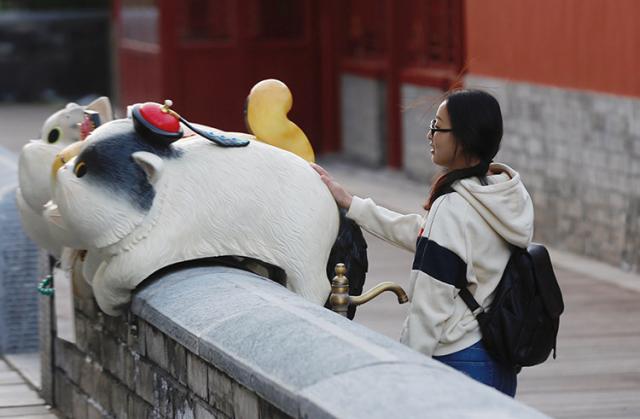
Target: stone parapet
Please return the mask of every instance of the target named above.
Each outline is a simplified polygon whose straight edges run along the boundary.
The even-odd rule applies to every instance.
[[[543,415],[445,366],[323,308],[309,303],[281,286],[249,273],[225,267],[183,267],[154,275],[135,296],[128,319],[101,315],[92,300],[78,300],[76,306],[78,345],[57,340],[55,351],[55,404],[68,417],[105,417],[278,418],[282,417],[313,418],[353,418],[424,417],[425,413],[441,418],[477,417],[539,418]]]

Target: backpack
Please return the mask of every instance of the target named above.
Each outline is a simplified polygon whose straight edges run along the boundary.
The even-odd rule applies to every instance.
[[[483,342],[487,350],[497,362],[518,369],[543,363],[547,358],[553,349],[554,360],[556,356],[556,340],[559,327],[559,317],[564,309],[562,293],[554,273],[548,251],[543,245],[533,243],[527,248],[514,248],[498,286],[495,291],[494,300],[486,312],[473,297],[467,288],[462,288],[459,294],[479,322]]]

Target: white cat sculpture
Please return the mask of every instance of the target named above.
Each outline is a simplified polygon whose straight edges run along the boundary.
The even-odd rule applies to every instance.
[[[306,161],[291,153],[257,141],[247,134],[230,134],[215,130],[215,134],[224,139],[231,137],[250,141],[247,147],[220,148],[200,135],[174,142],[141,131],[130,118],[104,124],[93,132],[82,152],[57,171],[53,199],[64,222],[88,251],[87,258],[94,261],[95,272],[85,272],[100,308],[109,315],[119,315],[130,301],[132,290],[153,272],[179,262],[219,256],[237,256],[253,258],[281,268],[286,273],[286,287],[312,302],[324,304],[331,289],[326,270],[330,252],[338,234],[340,219],[337,207],[327,188]]]
[[[62,243],[50,234],[50,227],[43,216],[44,206],[51,198],[51,167],[57,154],[71,144],[82,140],[83,126],[85,119],[85,111],[95,111],[103,124],[113,119],[109,98],[101,97],[86,106],[81,106],[71,102],[63,109],[50,116],[43,125],[40,139],[32,140],[24,146],[20,154],[19,163],[19,187],[17,191],[17,202],[25,232],[32,240],[55,256],[60,257],[62,250]]]

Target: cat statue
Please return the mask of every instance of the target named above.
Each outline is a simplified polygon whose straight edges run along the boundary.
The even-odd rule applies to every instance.
[[[354,227],[343,223],[334,199],[317,174],[305,160],[291,153],[258,141],[251,135],[225,132],[209,128],[207,133],[174,141],[140,126],[135,118],[112,121],[97,128],[90,136],[80,154],[57,170],[52,196],[56,205],[55,212],[87,252],[84,275],[91,283],[98,306],[108,315],[121,315],[130,301],[132,291],[146,278],[163,267],[186,261],[228,256],[250,258],[281,269],[286,276],[284,286],[316,304],[325,304],[330,291],[327,269],[330,254],[342,229]],[[241,142],[246,147],[218,146],[205,138],[212,137]]]
[[[88,126],[111,121],[113,117],[110,101],[107,97],[100,97],[86,106],[81,106],[74,103],[67,104],[65,108],[54,113],[43,124],[40,139],[32,140],[23,147],[19,157],[18,174],[19,186],[16,192],[17,203],[25,232],[37,245],[45,249],[57,258],[61,256],[63,244],[51,234],[49,226],[43,215],[45,205],[51,198],[51,188],[52,166],[57,154],[69,145],[79,142],[91,130]],[[92,112],[93,120],[87,120],[87,112]]]

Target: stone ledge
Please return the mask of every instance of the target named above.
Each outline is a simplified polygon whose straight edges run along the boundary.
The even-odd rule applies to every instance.
[[[226,267],[196,267],[166,272],[144,286],[133,298],[132,312],[152,325],[239,383],[293,417],[404,417],[422,417],[427,410],[439,418],[470,416],[536,418],[544,415],[466,377],[461,374],[394,341],[306,301],[282,287],[252,274]]]

